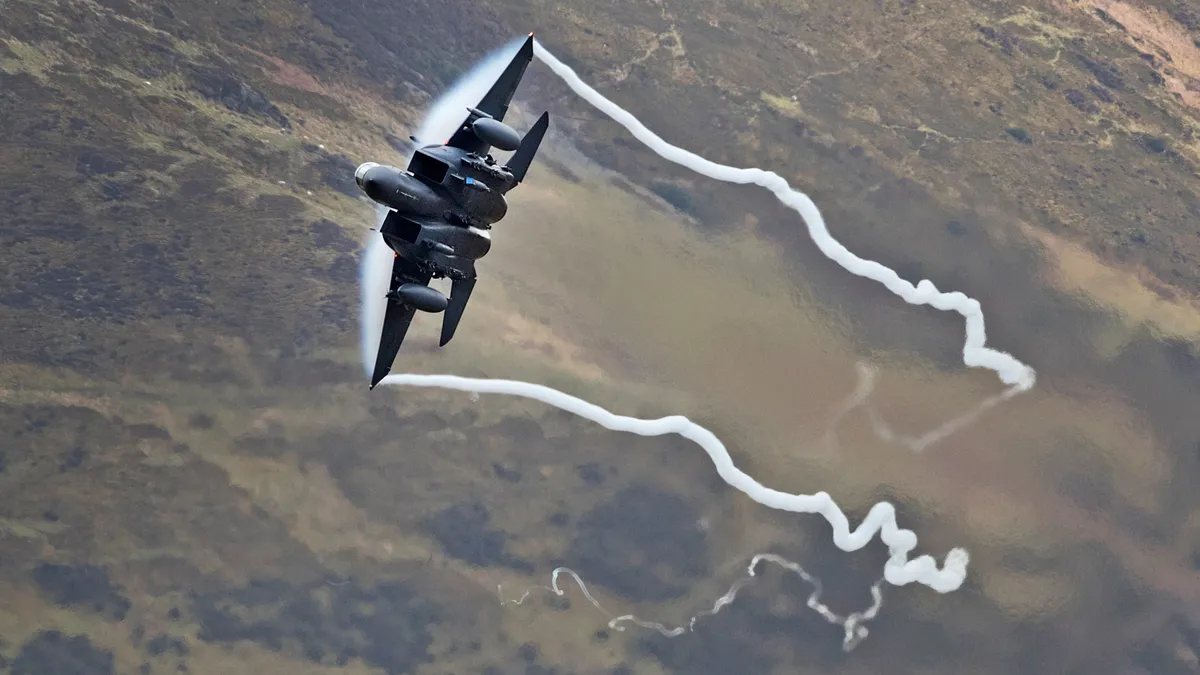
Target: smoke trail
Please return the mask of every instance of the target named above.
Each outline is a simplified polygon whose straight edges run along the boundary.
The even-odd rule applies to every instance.
[[[500,75],[522,40],[516,39],[508,44],[491,52],[454,84],[451,89],[436,100],[426,114],[425,120],[414,135],[421,144],[440,143],[449,138],[457,127],[466,117],[466,107],[476,105]],[[368,232],[363,261],[360,266],[361,338],[363,366],[368,378],[372,371],[381,333],[386,305],[384,297],[388,290],[393,253],[376,230]],[[388,209],[377,205],[376,229],[381,226]],[[405,165],[411,157],[404,157]]]
[[[735,465],[726,447],[712,432],[682,416],[670,416],[654,420],[646,420],[615,414],[597,405],[545,386],[520,381],[479,379],[445,375],[393,374],[381,381],[381,385],[432,387],[480,393],[496,393],[533,399],[585,418],[611,430],[635,433],[644,436],[677,434],[701,446],[708,454],[722,480],[761,504],[778,510],[822,515],[832,527],[834,544],[847,553],[856,551],[867,545],[877,532],[888,547],[890,556],[884,568],[884,579],[899,587],[916,581],[941,593],[947,593],[960,587],[965,577],[969,556],[965,549],[955,548],[948,553],[941,570],[932,556],[923,555],[908,561],[908,554],[917,546],[917,537],[912,531],[898,527],[893,506],[885,501],[875,504],[857,529],[850,531],[847,517],[827,493],[821,492],[811,495],[785,493],[762,485]]]
[[[857,408],[864,408],[873,433],[882,441],[902,445],[918,454],[979,418],[985,411],[1013,397],[1023,390],[1014,387],[985,399],[966,412],[941,424],[937,427],[917,436],[905,436],[893,431],[870,401],[870,397],[874,390],[877,371],[873,365],[860,361],[857,365],[858,383],[854,392],[837,408],[825,438],[826,448],[833,449],[836,445],[836,431],[842,420]]]
[[[1015,392],[1026,391],[1034,386],[1035,370],[1006,353],[985,347],[986,338],[983,315],[979,302],[959,292],[940,293],[930,280],[923,280],[914,286],[880,263],[859,258],[831,236],[817,207],[807,195],[792,189],[780,175],[757,168],[737,168],[718,164],[666,142],[648,129],[630,113],[604,97],[580,79],[575,72],[552,55],[539,43],[535,42],[535,55],[568,84],[572,90],[631,132],[637,139],[664,158],[708,177],[735,184],[755,183],[771,191],[781,202],[799,213],[807,226],[810,236],[825,255],[851,273],[877,281],[910,304],[929,305],[940,310],[954,310],[966,319],[966,336],[963,349],[963,362],[970,367],[982,367],[994,371],[1005,384],[1012,385]]]
[[[502,605],[508,604],[521,605],[535,589],[545,589],[561,597],[564,593],[558,584],[559,574],[567,574],[575,580],[587,600],[598,610],[610,618],[609,627],[619,631],[625,631],[623,623],[632,623],[641,627],[654,630],[666,637],[672,638],[695,630],[696,622],[702,618],[716,615],[725,607],[732,604],[740,590],[757,576],[756,570],[760,562],[772,562],[799,576],[814,588],[806,602],[807,607],[818,613],[830,624],[840,625],[844,628],[843,651],[850,652],[870,633],[864,623],[874,618],[882,606],[881,580],[871,586],[872,603],[867,609],[844,616],[838,615],[820,601],[822,586],[821,581],[808,573],[795,562],[772,553],[760,553],[755,555],[748,566],[746,575],[733,583],[727,592],[713,602],[712,607],[691,617],[685,626],[670,628],[661,623],[646,621],[630,614],[614,617],[593,597],[582,579],[571,569],[564,567],[557,568],[551,573],[551,586],[536,586],[529,589],[517,600],[504,600],[501,585],[497,589]]]
[[[858,377],[858,382],[855,389],[835,410],[825,435],[825,442],[827,449],[835,449],[837,444],[837,431],[844,418],[863,404],[874,389],[875,371],[869,364],[861,362],[856,364]]]
[[[703,447],[724,481],[764,506],[792,512],[822,515],[832,527],[834,544],[847,553],[864,548],[878,532],[890,551],[882,579],[899,586],[917,582],[943,594],[959,589],[965,578],[969,557],[966,549],[954,548],[947,555],[941,569],[930,555],[907,559],[918,543],[914,532],[899,527],[891,503],[876,503],[856,529],[850,530],[847,517],[827,493],[791,494],[766,487],[736,467],[726,448],[712,432],[679,415],[649,421],[616,414],[565,393],[539,385],[517,381],[473,379],[447,375],[392,374],[380,384],[454,389],[477,394],[494,393],[530,398],[586,418],[609,429],[647,436],[678,434]],[[540,45],[535,43],[535,55],[566,81],[573,90],[622,125],[659,155],[709,177],[738,184],[755,183],[772,191],[781,202],[800,213],[814,242],[825,255],[852,273],[878,281],[906,302],[959,312],[967,324],[962,358],[967,366],[991,369],[1012,389],[1003,398],[1030,389],[1036,380],[1033,369],[1005,353],[987,348],[983,317],[979,302],[960,293],[942,293],[927,279],[914,286],[881,264],[856,257],[830,235],[817,208],[805,194],[792,190],[780,175],[760,169],[742,169],[720,165],[669,144],[645,128],[636,118],[596,92]],[[497,51],[438,102],[416,136],[423,142],[435,142],[449,133],[461,118],[455,107],[473,104],[499,75],[502,55],[511,53],[512,45]],[[875,603],[863,612],[840,618],[818,602],[819,583],[794,563],[770,554],[759,554],[750,565],[749,576],[761,560],[775,562],[813,583],[816,589],[809,600],[809,606],[847,629],[843,646],[848,649],[867,635],[861,623],[874,617],[882,598],[878,583],[871,588]],[[378,339],[377,323],[381,323],[383,298],[372,283],[380,272],[372,267],[388,253],[377,233],[368,245],[368,257],[364,262],[363,295],[364,359],[369,360],[375,352],[368,341]],[[674,636],[683,631],[625,616],[613,619],[610,625],[631,622]],[[714,614],[731,602],[747,579],[742,579],[705,614]],[[579,578],[567,568],[554,570],[552,591],[558,594],[557,575],[565,572],[574,577],[590,600],[598,606]],[[863,403],[869,383],[858,388],[842,414]]]
[[[869,400],[863,402],[875,433],[881,439],[903,445],[916,453],[920,453],[930,446],[940,441],[979,418],[985,411],[1017,395],[1021,390],[1012,388],[983,400],[970,411],[920,436],[910,437],[893,432],[876,410]]]

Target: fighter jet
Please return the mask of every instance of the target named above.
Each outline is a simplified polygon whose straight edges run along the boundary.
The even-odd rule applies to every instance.
[[[490,228],[506,215],[508,206],[504,195],[523,181],[549,125],[549,113],[545,111],[523,137],[503,122],[514,94],[534,54],[532,32],[495,83],[475,107],[469,107],[465,120],[445,143],[420,145],[404,170],[367,161],[355,169],[356,184],[371,199],[389,209],[379,232],[394,254],[382,334],[370,383],[371,390],[388,374],[417,310],[432,313],[444,312],[439,346],[445,346],[453,337],[476,282],[475,262],[490,252]],[[428,285],[432,278],[451,278],[450,298]],[[499,165],[489,152],[492,147],[513,153],[504,165]]]

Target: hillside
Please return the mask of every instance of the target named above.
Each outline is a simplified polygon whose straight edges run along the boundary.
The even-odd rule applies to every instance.
[[[1200,13],[1176,0],[881,2],[433,2],[10,0],[0,4],[0,326],[0,596],[0,673],[693,673],[759,672],[1196,673],[1200,668],[1197,502],[1200,294]],[[435,324],[416,325],[395,370],[520,378],[558,386],[626,415],[684,414],[718,432],[745,470],[780,490],[833,493],[857,522],[875,500],[890,499],[933,556],[961,543],[974,553],[967,586],[952,595],[890,586],[869,638],[846,656],[839,630],[804,607],[804,584],[773,570],[695,632],[673,640],[643,630],[611,631],[576,588],[501,606],[561,565],[577,570],[606,609],[678,624],[712,604],[760,549],[790,554],[825,581],[825,600],[843,614],[865,607],[885,555],[881,545],[850,556],[829,545],[825,523],[768,512],[722,484],[701,452],[681,439],[622,436],[530,402],[436,392],[366,391],[358,350],[358,258],[374,212],[353,186],[353,166],[367,160],[400,163],[424,109],[482,55],[529,30],[585,79],[668,140],[719,162],[773,169],[815,199],[835,236],[857,254],[982,301],[991,343],[1038,368],[1039,386],[918,457],[878,438],[864,414],[846,417],[835,445],[820,445],[833,408],[855,387],[854,363],[867,359],[881,369],[873,406],[906,434],[918,434],[998,390],[993,375],[961,367],[961,318],[911,307],[816,252],[799,219],[758,188],[720,185],[664,161],[575,96],[541,64],[531,66],[513,120],[521,131],[541,108],[553,114],[546,155],[514,197],[479,291],[451,349],[434,350]]]

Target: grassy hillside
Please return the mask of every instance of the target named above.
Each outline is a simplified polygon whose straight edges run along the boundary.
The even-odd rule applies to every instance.
[[[0,270],[0,431],[0,672],[578,673],[877,672],[886,664],[905,672],[1197,672],[1196,454],[1197,192],[1200,25],[1185,3],[1059,2],[844,3],[336,2],[280,0],[210,3],[10,0],[0,8]],[[678,439],[622,436],[530,402],[427,391],[365,391],[357,347],[357,259],[374,211],[356,195],[352,167],[366,159],[398,162],[425,106],[482,55],[529,29],[583,77],[669,140],[721,162],[774,169],[816,199],[837,238],[860,255],[983,301],[991,342],[1038,368],[1039,386],[918,457],[878,439],[861,410],[845,418],[828,444],[830,413],[855,386],[854,363],[868,358],[881,369],[872,405],[903,433],[918,434],[998,390],[992,374],[961,368],[961,319],[908,305],[820,257],[794,215],[757,188],[721,185],[664,162],[534,64],[519,99],[518,129],[547,107],[554,117],[545,157],[513,198],[479,289],[452,349],[433,349],[436,322],[418,322],[396,369],[528,379],[563,388],[629,415],[685,414],[718,432],[744,468],[780,490],[831,492],[858,520],[875,500],[891,499],[934,556],[960,543],[974,553],[967,586],[951,595],[890,587],[870,638],[847,658],[839,632],[803,606],[807,588],[774,570],[696,632],[672,641],[645,631],[612,632],[578,591],[500,606],[563,564],[579,571],[606,609],[679,623],[710,604],[764,547],[794,556],[826,582],[826,599],[841,613],[863,608],[884,556],[881,545],[849,556],[829,545],[824,522],[772,514],[722,485],[701,451]]]

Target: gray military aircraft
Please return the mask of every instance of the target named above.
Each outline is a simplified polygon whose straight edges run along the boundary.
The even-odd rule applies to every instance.
[[[468,116],[445,144],[425,144],[417,149],[405,170],[366,161],[355,170],[356,185],[372,200],[390,209],[380,229],[384,241],[395,252],[381,337],[370,385],[371,390],[388,374],[417,310],[444,314],[439,346],[444,346],[452,339],[476,282],[475,262],[489,253],[491,241],[488,229],[506,215],[508,206],[504,195],[523,181],[549,125],[549,112],[544,112],[523,138],[503,121],[514,94],[533,56],[533,32],[479,104],[468,109]],[[451,278],[450,298],[428,285],[432,278]],[[513,152],[504,166],[499,165],[489,152],[491,147]]]

